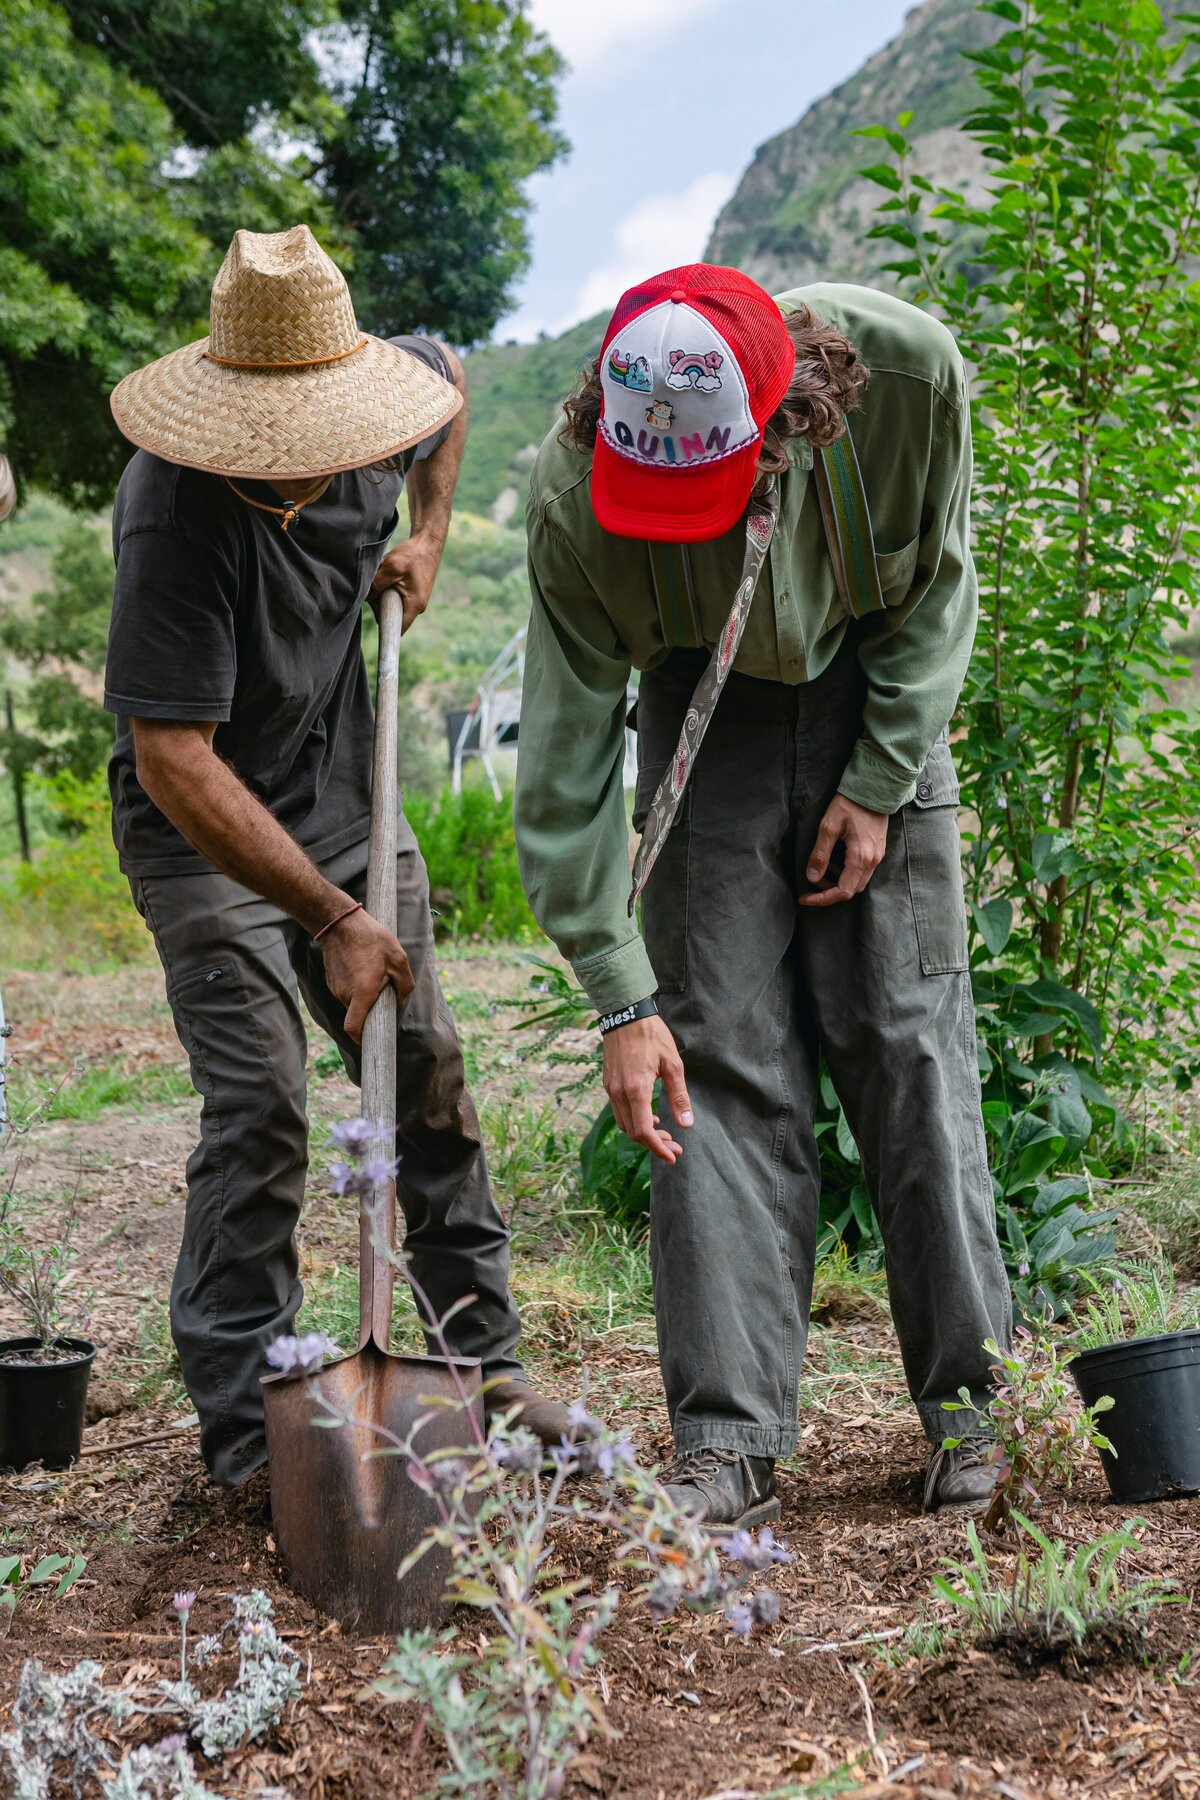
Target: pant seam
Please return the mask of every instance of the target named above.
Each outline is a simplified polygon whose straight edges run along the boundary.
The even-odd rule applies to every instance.
[[[230,1415],[229,1393],[223,1370],[212,1354],[212,1330],[220,1296],[223,1230],[226,1190],[226,1173],[221,1116],[217,1101],[215,1083],[207,1067],[202,1048],[192,1022],[181,1002],[173,1001],[172,1008],[178,1003],[180,1015],[185,1021],[192,1048],[207,1088],[206,1098],[211,1106],[216,1130],[217,1165],[219,1173],[219,1202],[216,1213],[215,1236],[215,1267],[214,1296],[205,1309],[205,1351],[210,1373],[220,1395],[222,1416],[227,1420]],[[175,985],[165,941],[156,929],[148,895],[143,881],[142,897],[147,919],[159,945],[170,987]]]
[[[797,1383],[792,1318],[794,1295],[783,1222],[786,1199],[782,1178],[782,1161],[787,1129],[791,1114],[791,1101],[782,1064],[782,1050],[784,1034],[784,985],[781,965],[776,974],[776,1032],[772,1062],[776,1072],[780,1094],[780,1107],[772,1155],[775,1196],[773,1221],[778,1240],[780,1267],[783,1289],[783,1339],[786,1393],[794,1399]]]

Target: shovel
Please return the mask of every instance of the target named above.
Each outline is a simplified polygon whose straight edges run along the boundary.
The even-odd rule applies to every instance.
[[[396,1184],[389,1179],[363,1200],[360,1216],[359,1338],[357,1352],[324,1365],[318,1377],[322,1394],[353,1424],[316,1429],[318,1411],[304,1376],[284,1375],[263,1378],[273,1529],[293,1586],[314,1605],[349,1629],[368,1635],[438,1625],[449,1612],[450,1551],[435,1546],[399,1581],[399,1564],[439,1519],[434,1501],[409,1479],[407,1458],[383,1452],[393,1437],[405,1442],[425,1414],[414,1442],[424,1456],[439,1448],[470,1448],[474,1435],[465,1409],[435,1403],[460,1400],[460,1382],[479,1421],[482,1417],[479,1360],[390,1353],[394,1265],[382,1246],[395,1250]],[[398,666],[402,621],[402,597],[389,587],[379,601],[379,654],[366,903],[367,912],[394,933],[396,928],[396,779]],[[390,982],[381,992],[365,1022],[362,1050],[362,1113],[381,1128],[370,1154],[390,1163],[394,1155],[397,999]]]

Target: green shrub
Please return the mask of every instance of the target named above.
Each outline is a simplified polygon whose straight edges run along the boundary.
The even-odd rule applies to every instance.
[[[108,794],[102,775],[84,784],[61,776],[44,789],[58,835],[38,848],[31,863],[11,861],[0,877],[0,937],[5,942],[6,965],[65,970],[88,970],[139,960],[150,951],[150,938],[134,906],[126,877],[121,873],[111,835]]]
[[[529,941],[540,935],[523,890],[518,867],[510,801],[506,796],[497,801],[485,785],[470,785],[456,797],[446,788],[436,800],[422,793],[406,793],[405,806],[428,868],[432,901],[442,931],[457,937]]]

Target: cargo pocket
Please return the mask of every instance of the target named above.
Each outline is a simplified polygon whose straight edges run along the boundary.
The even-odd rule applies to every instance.
[[[885,604],[898,605],[904,601],[912,585],[918,559],[919,537],[914,537],[908,545],[894,552],[876,553],[876,562],[880,585]]]
[[[959,787],[946,735],[937,741],[919,778],[913,801],[902,809],[910,892],[922,971],[927,975],[961,972],[968,967],[967,930],[961,864],[961,844],[958,822]]]
[[[655,974],[658,994],[682,994],[686,985],[687,957],[687,928],[691,825],[691,787],[689,783],[669,834],[663,844],[641,900],[641,930]],[[653,800],[668,765],[639,767],[632,819],[634,829],[640,836]]]

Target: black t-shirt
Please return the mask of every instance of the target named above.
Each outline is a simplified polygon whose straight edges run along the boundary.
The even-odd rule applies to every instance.
[[[122,475],[113,511],[115,590],[106,669],[105,707],[119,716],[109,772],[114,837],[124,871],[132,875],[198,872],[212,867],[149,800],[136,778],[132,718],[218,722],[213,747],[310,855],[324,859],[366,836],[369,816],[373,707],[360,644],[361,607],[396,524],[402,475],[344,472],[283,531],[279,516],[250,505],[221,477],[185,468],[139,450]],[[430,340],[405,337],[391,340],[449,375],[442,354]],[[265,482],[237,481],[241,493],[278,508],[282,500]],[[448,425],[404,454],[405,470],[445,441]]]

